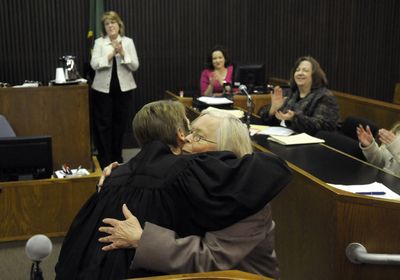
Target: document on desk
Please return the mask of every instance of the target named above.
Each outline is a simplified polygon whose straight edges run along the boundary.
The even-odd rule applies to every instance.
[[[203,110],[202,112],[213,111],[227,113],[231,114],[239,119],[244,117],[244,112],[241,110],[236,110],[238,109],[231,110],[221,109],[210,106],[211,107],[207,107],[209,108]]]
[[[286,136],[288,136],[294,133],[294,131],[288,128],[283,127],[279,126],[275,126],[255,125],[250,125],[250,131],[251,135],[257,134],[266,135]]]
[[[400,199],[400,195],[399,195],[381,183],[377,182],[372,182],[374,183],[359,185],[348,185],[332,184],[328,183],[329,185],[342,190],[362,195],[366,195],[380,198],[393,199]]]
[[[287,136],[283,136],[273,135],[268,138],[268,140],[284,145],[292,145],[305,144],[324,143],[324,139],[317,138],[309,135],[305,133],[301,133],[299,134],[291,135]]]
[[[202,96],[197,98],[197,100],[198,100],[209,105],[217,105],[232,104],[233,102],[233,101],[224,97],[211,97]]]

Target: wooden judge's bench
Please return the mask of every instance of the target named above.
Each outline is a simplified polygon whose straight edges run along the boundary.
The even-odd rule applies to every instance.
[[[399,279],[400,266],[393,264],[354,264],[346,256],[346,247],[352,243],[361,243],[371,253],[400,255],[400,200],[392,199],[384,199],[346,192],[332,187],[328,183],[347,185],[364,184],[375,182],[381,183],[400,195],[400,178],[387,173],[378,168],[331,147],[325,144],[283,146],[268,140],[266,135],[256,135],[252,137],[254,149],[273,153],[286,160],[293,172],[294,177],[287,187],[272,201],[273,217],[276,223],[275,236],[276,243],[275,248],[279,259],[282,279]],[[355,96],[350,94],[334,92],[339,104],[342,119],[351,116],[367,118],[373,121],[380,127],[389,127],[400,118],[400,105]],[[185,103],[188,117],[192,120],[199,115],[199,111],[188,105],[189,100],[167,91],[165,96]],[[258,116],[252,116],[252,123],[256,123]],[[269,102],[266,94],[262,102]],[[264,177],[268,181],[268,172]],[[234,105],[242,107],[236,103],[234,98]]]
[[[35,234],[45,234],[49,236],[63,236],[68,229],[72,220],[89,196],[95,192],[95,186],[102,172],[96,158],[91,156],[90,141],[89,108],[89,98],[88,85],[78,85],[29,88],[0,88],[0,113],[6,117],[14,130],[17,136],[25,136],[48,135],[52,136],[53,170],[60,170],[62,164],[66,163],[72,168],[76,168],[80,165],[89,171],[91,175],[75,178],[32,180],[8,182],[0,182],[0,241],[26,239]]]

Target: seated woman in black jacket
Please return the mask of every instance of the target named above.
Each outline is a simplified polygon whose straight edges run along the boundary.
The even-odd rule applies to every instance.
[[[279,87],[275,87],[271,97],[271,104],[265,107],[260,110],[260,116],[266,124],[274,126],[280,125],[285,126],[297,132],[305,132],[312,135],[321,130],[335,130],[339,120],[339,108],[336,99],[330,91],[326,88],[327,84],[327,79],[325,74],[316,60],[309,56],[299,57],[292,69],[290,81],[290,88],[284,91]]]

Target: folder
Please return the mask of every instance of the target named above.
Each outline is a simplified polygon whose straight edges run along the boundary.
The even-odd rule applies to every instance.
[[[322,139],[308,135],[307,133],[299,133],[301,134],[297,134],[288,136],[281,136],[273,135],[268,138],[268,140],[284,145],[290,145],[307,144],[322,143],[326,142]]]

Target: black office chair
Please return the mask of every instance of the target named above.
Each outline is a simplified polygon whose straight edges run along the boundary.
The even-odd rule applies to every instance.
[[[364,126],[364,128],[367,124],[369,126],[374,137],[376,137],[376,136],[378,132],[378,127],[368,119],[352,116],[348,116],[344,121],[341,126],[341,127],[340,131],[345,135],[357,141],[358,141],[358,139],[356,131],[356,127],[360,124]]]
[[[359,142],[337,131],[319,131],[316,135],[316,137],[324,139],[326,144],[331,147],[336,149],[353,156],[357,158],[365,161],[366,160],[359,146]]]

